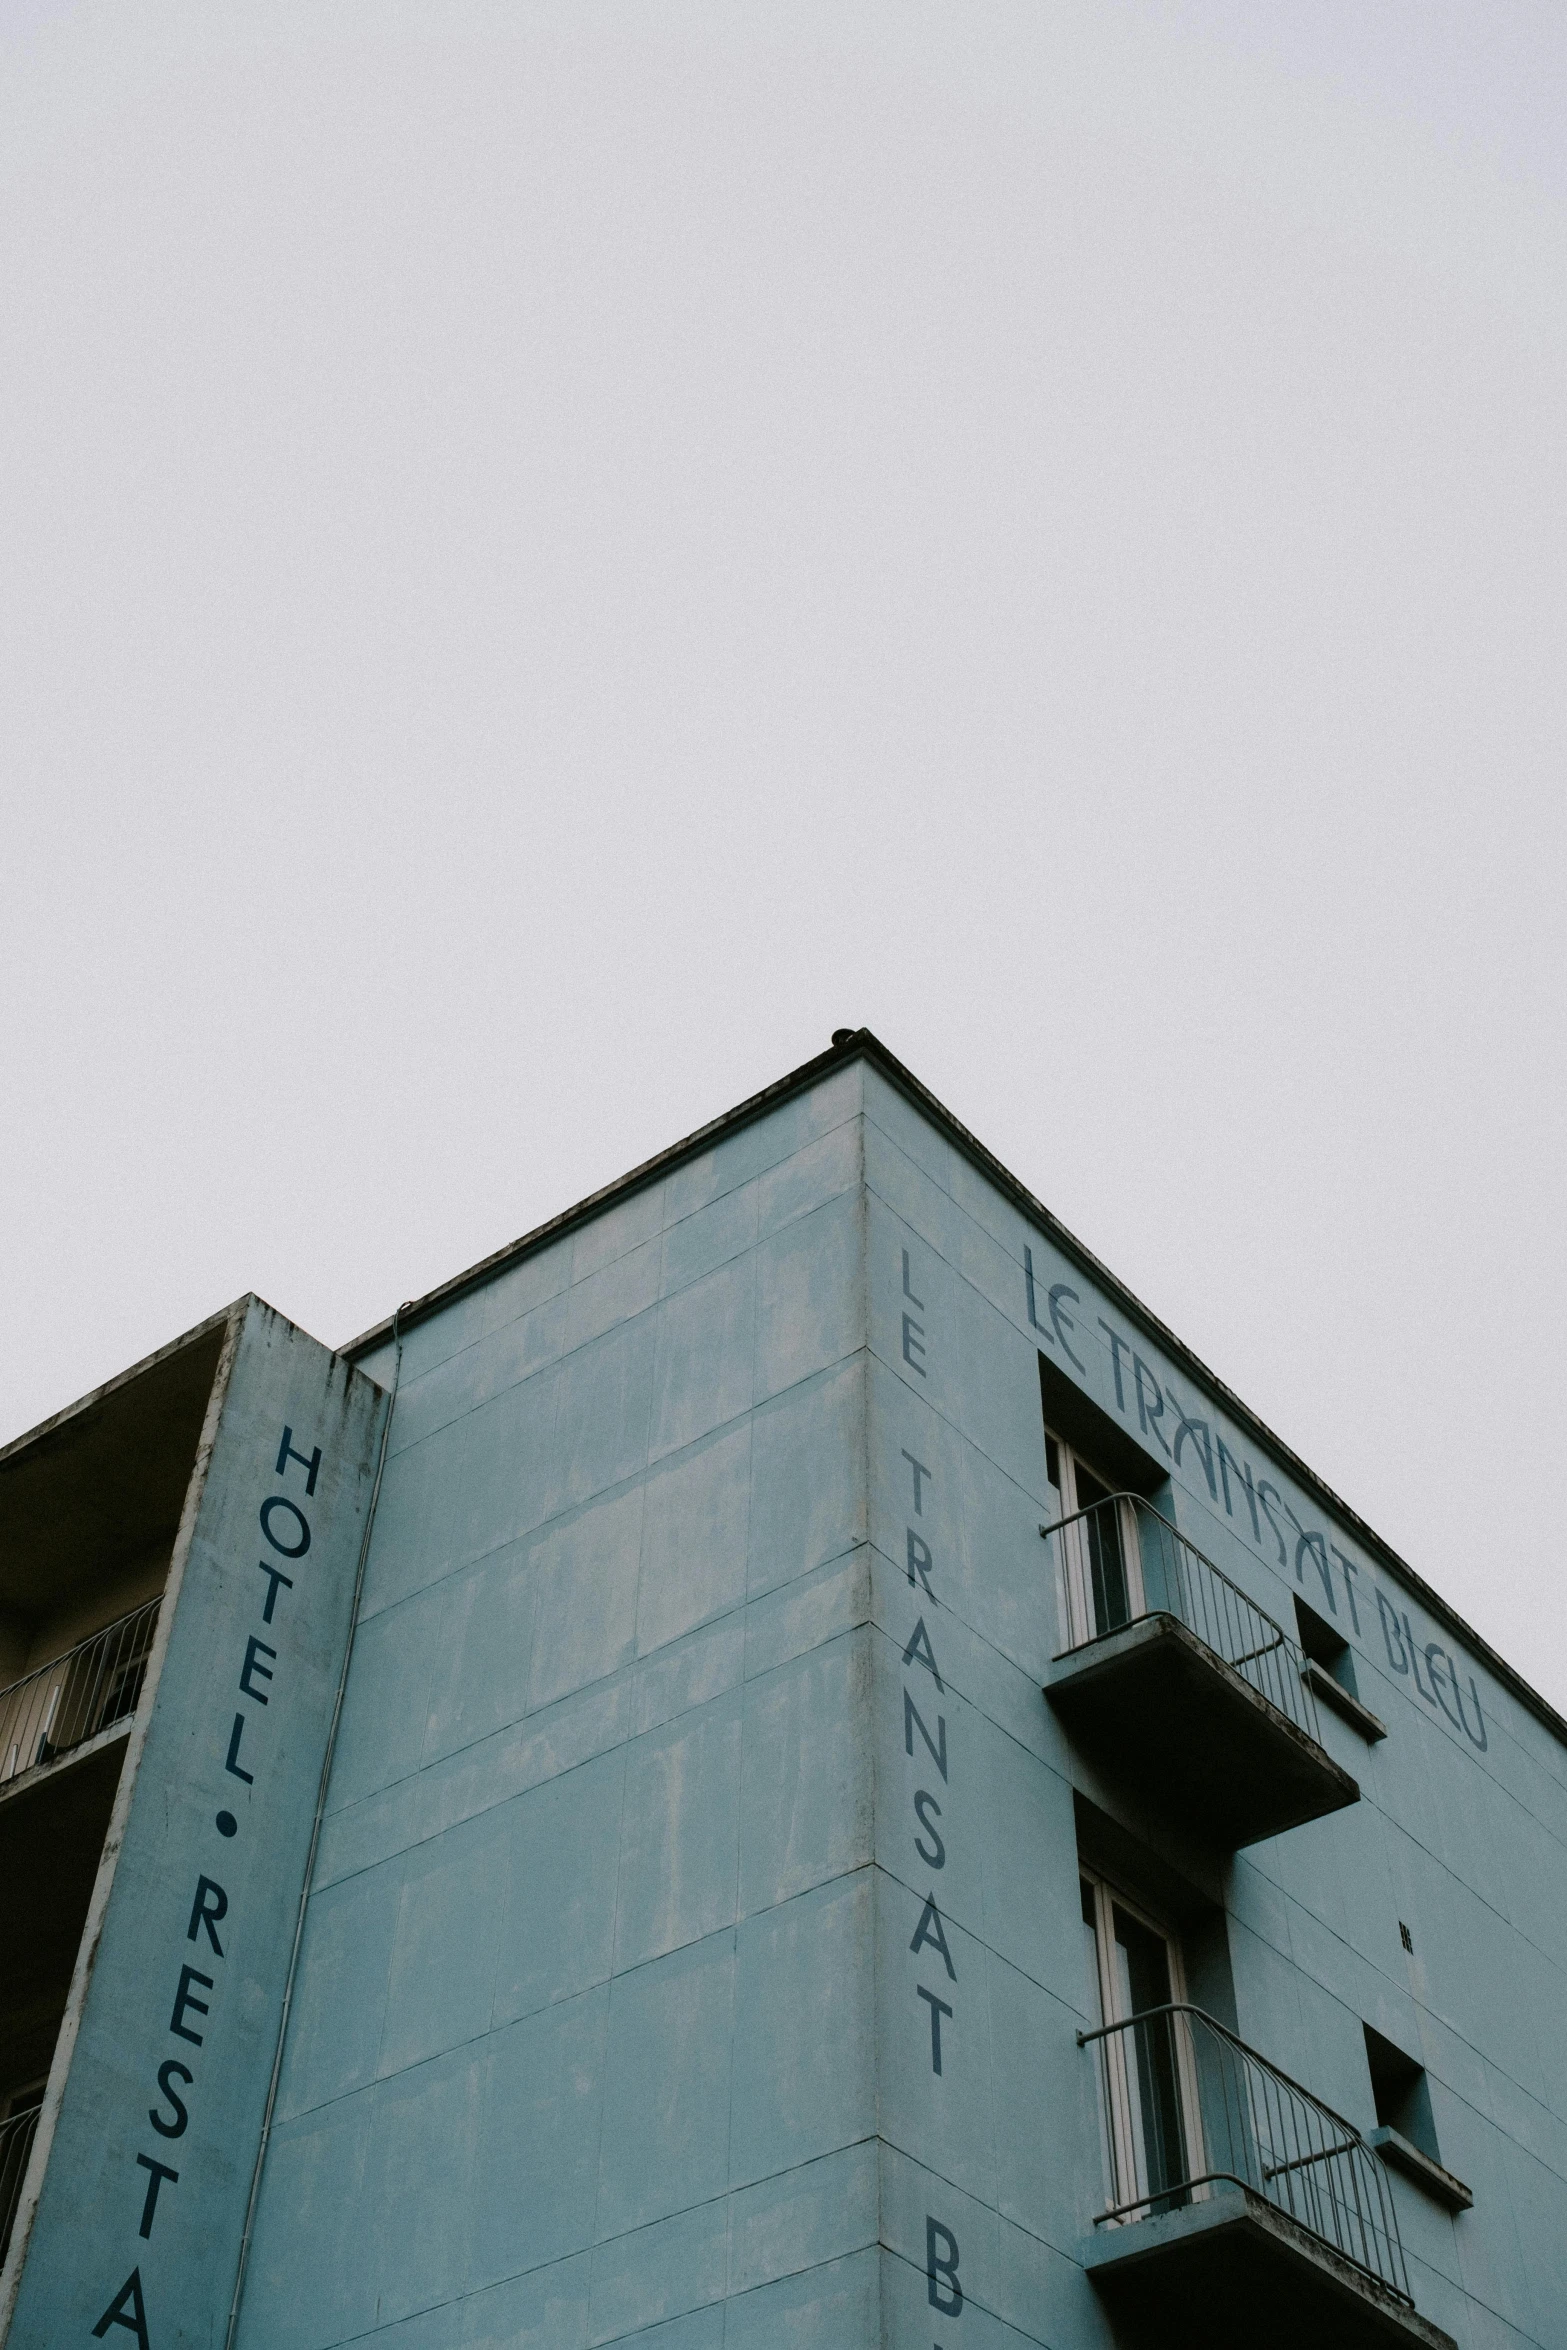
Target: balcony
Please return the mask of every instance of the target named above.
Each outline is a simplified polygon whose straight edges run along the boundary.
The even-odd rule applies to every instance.
[[[1231,1851],[1358,1801],[1359,1785],[1324,1749],[1303,1653],[1278,1625],[1141,1496],[1120,1492],[1039,1531],[1050,1546],[1069,1643],[1055,1658],[1045,1695],[1086,1755],[1148,1803],[1220,1850]]]
[[[161,1602],[156,1596],[0,1692],[0,1796],[66,1757],[96,1749],[112,1732],[128,1730],[140,1696]]]
[[[1173,2003],[1078,2037],[1099,2063],[1101,2149],[1110,2199],[1083,2258],[1092,2281],[1126,2342],[1241,2350],[1265,2341],[1271,2350],[1388,2350],[1397,2345],[1454,2350],[1453,2340],[1414,2309],[1389,2180],[1356,2129],[1199,2010]]]
[[[0,2267],[6,2258],[38,2120],[38,2106],[34,2106],[0,2120]]]

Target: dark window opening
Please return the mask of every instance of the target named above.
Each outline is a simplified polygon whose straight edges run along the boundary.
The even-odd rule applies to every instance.
[[[1424,2068],[1366,2024],[1363,2029],[1378,2126],[1391,2128],[1433,2162],[1441,2162],[1435,2130],[1427,2076]]]
[[[1111,1502],[1110,1490],[1079,1462],[1076,1467],[1078,1509],[1089,1513],[1083,1521],[1090,1568],[1095,1622],[1101,1634],[1123,1626],[1132,1618],[1122,1527],[1116,1508],[1103,1506]]]
[[[1318,1665],[1351,1696],[1358,1698],[1352,1652],[1348,1641],[1327,1621],[1297,1596],[1294,1602],[1300,1645],[1306,1656]]]
[[[1148,2017],[1134,2033],[1137,2119],[1148,2185],[1154,2192],[1149,2209],[1157,2213],[1187,2201],[1184,2183],[1192,2169],[1179,2082],[1177,2027],[1169,2012],[1172,1990],[1168,1945],[1164,1937],[1112,1901],[1114,1944],[1112,1963],[1119,1981],[1122,2009],[1131,2018]]]
[[[1152,1456],[1121,1423],[1087,1396],[1073,1379],[1041,1352],[1038,1356],[1041,1402],[1048,1457],[1052,1438],[1059,1438],[1094,1462],[1110,1489],[1133,1492],[1152,1499],[1162,1508],[1169,1483],[1169,1464]]]
[[[1185,1986],[1182,1995],[1233,2032],[1238,2024],[1225,1914],[1215,1886],[1206,1892],[1178,1871],[1166,1856],[1137,1840],[1079,1792],[1074,1792],[1073,1802],[1080,1872],[1089,1871],[1120,1887],[1153,1917],[1165,1919],[1179,1945]],[[1085,1903],[1091,1903],[1092,1889],[1084,1875]],[[1093,1922],[1085,1905],[1085,1925]]]

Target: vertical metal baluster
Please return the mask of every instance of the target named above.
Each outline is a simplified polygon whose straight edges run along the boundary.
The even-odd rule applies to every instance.
[[[1261,2097],[1267,2124],[1265,2173],[1270,2174],[1266,2176],[1264,2190],[1271,2201],[1279,2202],[1281,2198],[1279,2175],[1281,2156],[1281,2135],[1276,2085],[1265,2072],[1261,2077]]]
[[[1282,2185],[1284,2205],[1293,2217],[1299,2217],[1298,2200],[1301,2175],[1295,2165],[1302,2150],[1299,2114],[1295,2111],[1294,2100],[1287,2096],[1281,2083],[1275,2079],[1272,2085],[1273,2100],[1278,2117],[1276,2162],[1279,2166],[1274,2184],[1276,2189]]]
[[[1258,2144],[1246,2070],[1229,2041],[1220,2040],[1220,2044],[1225,2053],[1227,2081],[1233,2085],[1237,2124],[1244,2153],[1246,2183],[1254,2186],[1260,2183]]]
[[[1368,2158],[1363,2165],[1365,2176],[1361,2182],[1367,2209],[1367,2224],[1375,2231],[1378,2273],[1396,2286],[1400,2283],[1400,2265],[1395,2256],[1394,2245],[1387,2228],[1382,2178],[1377,2175],[1381,2166]]]
[[[1344,2239],[1345,2247],[1352,2250],[1357,2241],[1360,2247],[1358,2257],[1377,2274],[1386,2275],[1381,2244],[1373,2242],[1372,2233],[1368,2228],[1364,2194],[1366,2181],[1363,2175],[1364,2159],[1357,2148],[1351,2153],[1346,2201]]]
[[[1346,2177],[1343,2199],[1344,2240],[1347,2247],[1360,2246],[1359,2257],[1378,2274],[1383,2274],[1381,2245],[1375,2241],[1375,2231],[1369,2228],[1364,2193],[1366,2183],[1363,2173],[1363,2158],[1358,2148],[1349,2148],[1345,2159]]]
[[[1296,2099],[1296,2104],[1301,2116],[1302,2130],[1310,2160],[1301,2173],[1307,2192],[1303,2199],[1310,2213],[1309,2223],[1325,2241],[1331,2241],[1332,2214],[1328,2196],[1331,2153],[1335,2134],[1325,2127],[1322,2118]]]
[[[1323,2162],[1322,2200],[1332,2231],[1331,2241],[1342,2251],[1348,2251],[1352,2241],[1349,2219],[1353,2183],[1353,2153],[1348,2141],[1339,2133],[1330,2142],[1331,2150]]]
[[[1305,2224],[1321,2236],[1319,2160],[1310,2159],[1322,2153],[1326,2140],[1320,2117],[1297,2096],[1292,2093],[1289,2098],[1293,2142],[1298,2150],[1299,2167],[1290,2174],[1299,2189],[1292,2207]]]
[[[1356,2198],[1362,2237],[1374,2255],[1375,2271],[1391,2283],[1397,2282],[1390,2247],[1381,2220],[1380,2181],[1373,2175],[1379,2166],[1362,2148],[1356,2159]]]
[[[1119,2054],[1119,2041],[1106,2038],[1099,2042],[1103,2058],[1102,2077],[1105,2101],[1105,2122],[1112,2174],[1114,2205],[1118,2207],[1128,2200],[1129,2189],[1123,2175],[1122,2147],[1117,2122],[1114,2070]]]

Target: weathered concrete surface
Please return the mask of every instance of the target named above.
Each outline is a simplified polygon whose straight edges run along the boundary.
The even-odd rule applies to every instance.
[[[850,1070],[413,1328],[408,1341],[240,2338],[241,2350],[388,2338],[468,2344],[872,2342],[878,2327],[870,1577],[865,1532],[863,1208],[859,1070]]]
[[[13,2259],[22,2263],[7,2350],[56,2350],[63,2341],[88,2341],[111,2309],[110,2340],[139,2310],[159,2350],[211,2350],[223,2340],[334,1692],[339,1675],[383,1396],[372,1381],[254,1299],[238,1309],[210,1454],[197,1463],[149,1672],[152,1701],[132,1734],[40,2131],[48,2156],[36,2213],[24,2213]],[[305,1461],[279,1456],[285,1428]],[[138,2157],[178,2175],[159,2179]]]
[[[1100,2020],[1077,1894],[1078,1859],[1127,1872],[1193,1930],[1188,1974],[1239,2035],[1365,2129],[1375,2123],[1362,2022],[1423,2058],[1443,2156],[1476,2190],[1457,2221],[1403,2176],[1392,2183],[1420,2315],[1461,2342],[1567,2346],[1566,1763],[1558,1732],[1239,1406],[883,1067],[851,1056],[439,1301],[411,1327],[241,2329],[242,2350],[482,2350],[846,2350],[1111,2349],[1112,2327],[1083,2255],[1106,2199],[1094,2059],[1076,2039]],[[1323,1748],[1361,1783],[1362,1802],[1226,1859],[1172,1835],[1155,1797],[1092,1763],[1041,1695],[1064,1632],[1043,1565],[1042,1356],[1184,1532],[1282,1622],[1298,1590],[1342,1628],[1387,1739],[1369,1752],[1346,1721],[1323,1718]]]

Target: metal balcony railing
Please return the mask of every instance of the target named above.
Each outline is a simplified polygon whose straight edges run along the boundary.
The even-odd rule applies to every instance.
[[[1052,1547],[1066,1599],[1069,1654],[1142,1618],[1164,1613],[1179,1620],[1218,1658],[1317,1744],[1321,1744],[1315,1698],[1303,1677],[1304,1653],[1271,1616],[1258,1606],[1142,1496],[1120,1492],[1039,1530]]]
[[[36,2106],[0,2121],[0,2265],[5,2261],[39,2117],[39,2110]]]
[[[139,1700],[162,1598],[156,1597],[81,1642],[71,1650],[0,1692],[0,1787],[52,1761],[133,1714]]]
[[[1103,2145],[1111,2201],[1098,2224],[1124,2222],[1166,2212],[1233,2184],[1265,2200],[1413,2307],[1387,2172],[1353,2127],[1197,2008],[1173,2003],[1079,2036],[1079,2045],[1098,2047]]]

